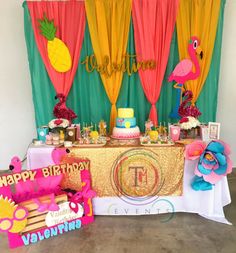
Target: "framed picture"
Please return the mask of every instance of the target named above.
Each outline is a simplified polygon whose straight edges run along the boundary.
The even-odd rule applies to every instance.
[[[209,130],[208,125],[204,124],[206,125],[203,124],[201,125],[200,126],[200,134],[202,141],[208,142],[209,140]]]
[[[216,140],[220,138],[220,123],[214,122],[209,122],[208,127],[209,135],[209,139],[212,140]]]

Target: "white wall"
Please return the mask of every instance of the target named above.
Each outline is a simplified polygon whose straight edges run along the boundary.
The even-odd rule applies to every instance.
[[[26,47],[24,39],[23,14],[22,2],[18,0],[8,0],[6,1],[1,1],[0,8],[0,169],[6,169],[12,156],[19,155],[22,159],[25,154],[28,146],[35,133],[34,112],[32,100],[30,78],[27,57]]]
[[[27,146],[35,135],[34,112],[32,100],[30,78],[28,65],[26,48],[24,39],[23,20],[23,10],[21,6],[23,1],[15,0],[8,0],[6,1],[1,1],[0,10],[0,54],[1,58],[0,63],[0,169],[7,168],[10,158],[16,154],[22,158],[27,150]],[[223,41],[221,70],[220,77],[219,100],[217,119],[222,124],[221,133],[221,138],[230,144],[233,152],[232,157],[236,167],[236,136],[235,132],[236,126],[236,37],[236,31],[235,27],[236,21],[236,0],[227,0],[225,12],[225,17]]]
[[[226,0],[225,13],[222,48],[221,65],[219,87],[218,101],[217,120],[219,122],[221,122],[221,139],[230,144],[232,152],[232,156],[234,167],[236,167],[236,25],[236,0]]]

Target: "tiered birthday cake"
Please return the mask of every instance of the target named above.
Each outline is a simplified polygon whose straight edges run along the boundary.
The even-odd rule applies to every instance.
[[[127,139],[138,138],[140,135],[140,131],[138,126],[136,126],[136,119],[134,116],[134,112],[133,108],[119,108],[118,111],[118,116],[116,120],[116,127],[113,128],[113,130],[112,137],[120,139]]]

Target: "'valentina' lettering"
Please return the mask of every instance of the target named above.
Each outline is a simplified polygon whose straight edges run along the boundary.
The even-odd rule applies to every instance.
[[[25,246],[28,246],[30,242],[30,234],[25,235],[27,236],[24,235],[21,237]]]
[[[23,242],[25,246],[29,245],[30,243],[32,244],[42,240],[47,239],[51,237],[56,236],[59,234],[61,234],[81,228],[81,220],[79,219],[71,221],[67,221],[54,227],[48,228],[45,229],[34,233],[30,233],[26,235],[22,235],[21,237]]]
[[[130,76],[134,73],[136,73],[140,68],[144,71],[149,69],[150,70],[155,69],[156,67],[156,61],[154,60],[147,60],[137,61],[137,56],[135,55],[126,54],[123,58],[120,63],[110,62],[110,58],[108,56],[104,56],[101,63],[99,65],[97,62],[96,56],[94,55],[87,56],[85,60],[80,63],[84,64],[87,72],[90,73],[94,71],[95,70],[101,74],[104,74],[107,78],[111,77],[114,73],[119,72],[126,72]]]

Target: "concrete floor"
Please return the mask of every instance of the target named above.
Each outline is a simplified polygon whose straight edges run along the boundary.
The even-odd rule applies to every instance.
[[[106,253],[137,253],[141,252],[150,253],[154,252],[157,253],[161,252],[168,253],[221,253],[236,253],[236,227],[222,224],[207,220],[195,214],[177,213],[171,221],[167,223],[162,223],[163,215],[130,217],[129,216],[117,217],[107,217],[97,216],[96,221],[92,224],[79,230],[65,234],[56,238],[49,239],[33,245],[12,250],[8,250],[8,244],[7,237],[1,233],[0,237],[0,253],[6,253],[8,252],[15,253],[87,253],[99,252]],[[229,206],[225,207],[225,214],[228,220],[236,225],[236,173],[229,176],[229,181],[231,192],[232,202]]]

